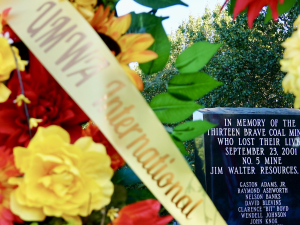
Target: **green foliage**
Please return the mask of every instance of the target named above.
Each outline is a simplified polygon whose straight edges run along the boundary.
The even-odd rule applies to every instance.
[[[145,6],[150,7],[154,9],[164,8],[175,5],[176,5],[180,4],[178,5],[189,6],[183,2],[179,0],[133,0],[136,2]]]
[[[105,7],[110,6],[111,11],[112,10],[116,10],[116,4],[120,1],[118,0],[97,0],[97,5],[100,5],[101,4]]]
[[[135,174],[129,167],[123,167],[119,169],[115,172],[115,173],[112,179],[112,181],[114,184],[129,185],[135,184],[141,182],[140,180]]]
[[[203,71],[211,75],[216,79],[224,83],[224,85],[212,91],[211,94],[204,97],[198,102],[208,107],[269,107],[273,108],[292,107],[293,97],[284,93],[281,84],[284,74],[280,69],[279,61],[282,57],[283,52],[282,43],[290,34],[292,25],[296,15],[292,12],[288,14],[285,14],[280,17],[280,24],[270,20],[268,24],[264,24],[264,12],[256,19],[252,30],[248,29],[246,15],[242,14],[233,22],[230,17],[226,16],[228,13],[220,14],[215,11],[210,14],[210,22],[213,33],[212,37],[203,36],[206,38],[223,44],[220,50],[204,68]]]
[[[159,95],[158,95],[150,102],[150,106],[162,123],[176,123],[186,119],[195,111],[200,108],[202,108],[202,106],[197,104],[193,101],[185,101],[178,99],[174,97],[168,93],[164,93]]]
[[[193,112],[202,107],[194,101],[201,97],[214,88],[222,84],[207,76],[207,74],[198,72],[210,59],[216,52],[220,46],[219,44],[212,44],[208,42],[197,43],[184,50],[180,51],[176,55],[169,58],[171,46],[162,27],[161,23],[164,18],[160,18],[146,13],[138,14],[132,13],[133,22],[128,32],[149,32],[155,38],[155,42],[149,49],[158,53],[158,58],[151,62],[140,65],[140,72],[144,78],[149,80],[153,84],[155,84],[155,80],[160,79],[165,70],[172,69],[166,78],[166,83],[158,82],[159,86],[158,89],[154,88],[150,88],[151,83],[145,82],[145,91],[149,90],[153,93],[149,98],[145,95],[146,100],[150,102],[150,106],[162,123],[171,123],[171,127],[165,127],[169,133],[171,138],[182,154],[186,156],[186,159],[191,166],[193,164],[193,160],[186,150],[185,145],[181,142],[190,140],[202,134],[215,125],[206,121],[188,122],[182,120],[190,119]],[[127,203],[130,203],[154,197],[148,189],[143,188],[143,184],[137,178],[129,168],[117,171],[113,180],[117,183],[127,185]],[[179,68],[172,68],[178,55],[178,59],[176,64]],[[191,141],[186,143],[191,150]],[[160,1],[160,5],[168,1]],[[178,75],[178,69],[182,72]],[[170,82],[170,77],[174,77]],[[158,90],[154,94],[153,90]],[[153,14],[157,11],[152,10]]]
[[[220,45],[208,43],[209,42],[199,42],[186,49],[178,56],[175,64],[181,72],[182,74],[173,76],[175,77],[168,84],[170,93],[161,93],[154,97],[150,103],[151,107],[159,119],[163,123],[183,123],[177,126],[173,129],[166,129],[171,135],[172,139],[176,145],[183,154],[186,154],[186,151],[183,151],[183,146],[178,142],[183,141],[188,141],[202,134],[215,125],[213,125],[206,121],[188,122],[182,120],[188,119],[197,109],[202,108],[202,106],[195,103],[194,100],[202,96],[220,84],[219,82],[213,80],[203,73],[197,73],[198,70],[204,66],[218,49]],[[203,87],[205,84],[205,88],[200,91],[197,90],[198,87]]]
[[[221,46],[220,44],[212,44],[208,42],[197,42],[199,43],[195,43],[187,48],[183,53],[178,56],[175,65],[181,73],[190,73],[199,71],[208,62]]]
[[[131,14],[132,18],[132,22],[130,27],[127,33],[150,33],[155,40],[155,42],[147,49],[153,51],[158,54],[158,58],[152,61],[146,63],[140,64],[140,67],[145,74],[152,74],[157,72],[163,69],[167,62],[169,57],[170,51],[171,46],[166,34],[162,25],[162,21],[168,17],[157,17],[153,15],[146,13],[135,14],[133,11]]]
[[[194,103],[194,100],[198,99],[217,86],[221,85],[221,83],[213,79],[206,74],[197,72],[200,68],[204,66],[215,53],[221,45],[205,42],[198,43],[187,48],[185,43],[178,43],[178,45],[174,45],[174,39],[170,39],[172,46],[170,58],[163,70],[149,76],[139,71],[144,80],[145,88],[143,94],[146,99],[162,123],[171,123],[171,130],[166,129],[171,135],[174,142],[182,154],[187,155],[181,142],[192,139],[207,131],[208,127],[198,128],[186,129],[184,133],[174,131],[172,128],[179,124],[185,124],[185,120],[189,121],[193,112],[202,107],[202,106]],[[189,154],[192,150],[191,143],[184,143],[189,146]],[[182,72],[180,75],[178,69],[174,66],[175,62]],[[179,138],[179,133],[183,134],[182,138]],[[191,126],[188,122],[185,126]]]
[[[200,121],[190,121],[176,126],[173,130],[172,135],[176,138],[182,141],[185,141],[193,139],[203,134],[208,130],[216,126],[216,124],[213,124],[207,121],[203,121],[199,120]]]
[[[221,43],[222,45],[217,52],[212,58],[201,70],[224,84],[203,97],[198,102],[206,107],[271,107],[273,108],[292,107],[293,99],[293,95],[286,95],[283,91],[281,84],[284,74],[280,69],[279,61],[282,57],[283,51],[281,44],[285,39],[291,35],[292,27],[293,23],[297,16],[298,11],[294,7],[289,13],[285,13],[279,18],[279,22],[270,21],[264,25],[264,12],[255,20],[253,29],[249,29],[247,23],[247,18],[245,14],[240,15],[234,22],[225,9],[220,12],[220,5],[215,10],[211,11],[207,9],[203,17],[197,19],[190,17],[188,21],[183,23],[171,37],[172,48],[170,59],[174,58],[191,45],[200,41],[208,41],[212,43]],[[162,91],[164,90],[164,86],[174,76],[170,73],[176,70],[174,61],[170,60],[167,65],[167,69],[160,76]],[[159,86],[157,79],[155,86]]]
[[[298,0],[288,0],[287,2],[287,0],[282,3],[284,4],[280,4],[278,1],[277,11],[278,9],[278,14],[281,15],[284,13],[285,13],[291,9],[293,7],[297,1]],[[272,13],[270,7],[268,7],[267,12],[265,18],[265,23],[266,23],[272,19]]]
[[[46,225],[44,224],[51,225],[74,225],[74,223],[70,221],[69,223],[65,221],[61,218],[53,217],[46,217],[46,219],[44,221],[40,222],[28,222],[24,221],[23,225],[43,225],[41,224]]]
[[[149,190],[145,189],[135,189],[133,190],[128,190],[128,196],[126,204],[129,204],[144,200],[149,199],[156,199],[155,197]]]
[[[222,84],[222,83],[215,80],[208,75],[202,72],[196,72],[198,73],[184,74],[180,74],[176,76],[173,77],[170,81],[168,87],[168,92],[174,96],[176,96],[181,99],[194,100],[201,98],[203,96],[216,87]]]
[[[236,0],[231,0],[229,6],[229,10],[228,10],[230,15],[233,15],[234,9],[236,2]]]
[[[121,185],[114,184],[114,192],[111,198],[111,201],[107,208],[111,208],[112,207],[117,208],[121,208],[126,205],[127,196],[127,192],[125,187]]]
[[[172,34],[169,38],[171,45],[171,53],[168,61],[163,70],[155,74],[149,76],[141,73],[145,86],[143,94],[145,98],[149,103],[158,94],[167,92],[180,100],[194,100],[201,97],[197,102],[206,107],[281,107],[292,107],[293,101],[293,96],[285,94],[282,89],[281,83],[284,73],[280,71],[280,66],[279,61],[282,57],[283,51],[281,44],[285,39],[291,35],[292,25],[297,16],[298,11],[295,7],[288,13],[284,13],[279,19],[280,22],[269,21],[266,25],[264,21],[265,12],[256,19],[252,30],[248,29],[246,14],[240,15],[234,22],[229,15],[226,8],[220,12],[220,5],[212,11],[206,8],[204,16],[198,18],[194,18],[190,16],[188,21],[183,21],[175,33]],[[193,71],[197,74],[190,75],[187,73],[183,74],[175,67],[177,57],[192,45],[203,41],[214,43],[219,43],[223,44],[206,65],[200,71]],[[174,142],[180,150],[181,149],[179,143],[182,141],[172,134],[174,127],[181,123],[175,124],[168,124],[169,128],[169,132],[172,136]],[[184,142],[190,155],[193,151],[193,141]],[[231,1],[231,5],[227,6],[233,10],[234,1]],[[206,82],[214,84],[208,89]],[[190,165],[194,162],[187,155]],[[203,77],[197,81],[199,73]],[[221,81],[224,85],[219,87]],[[203,74],[209,74],[209,78]]]
[[[132,169],[127,166],[124,166],[116,171],[114,177],[113,176],[112,181],[114,184],[115,190],[110,204],[107,208],[113,207],[122,208],[124,205],[129,204],[143,200],[151,198],[155,198],[152,193],[148,190],[142,182],[133,171]]]
[[[205,157],[204,142],[204,136],[202,136],[204,135],[200,136],[196,138],[195,139],[195,146],[197,150],[198,156],[200,157],[201,161],[205,163]],[[203,175],[205,172],[205,164],[203,164],[203,167],[201,168],[203,171]]]
[[[174,136],[170,134],[170,136],[173,141],[183,155],[188,155],[189,153],[187,152],[185,147],[183,143]]]

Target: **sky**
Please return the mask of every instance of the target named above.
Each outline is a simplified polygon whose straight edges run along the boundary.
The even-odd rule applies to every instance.
[[[177,28],[184,20],[188,20],[189,15],[196,17],[201,16],[204,12],[205,7],[207,6],[211,9],[213,9],[217,3],[223,4],[226,0],[182,0],[182,2],[187,3],[188,7],[181,5],[177,5],[162,9],[159,9],[156,14],[156,16],[169,16],[169,18],[163,21],[163,25],[167,34],[171,34],[172,31],[175,32]],[[145,7],[137,3],[132,0],[120,0],[117,6],[117,12],[119,17],[130,12],[134,11],[135,13],[148,12],[152,9],[151,8]],[[158,0],[152,0],[155,1],[160,1]]]

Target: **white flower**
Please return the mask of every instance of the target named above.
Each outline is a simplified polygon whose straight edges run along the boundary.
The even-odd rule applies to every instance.
[[[10,45],[14,43],[13,39],[10,38],[9,32],[5,32],[3,36],[3,34],[0,34],[0,37],[2,37],[6,38],[8,42]]]

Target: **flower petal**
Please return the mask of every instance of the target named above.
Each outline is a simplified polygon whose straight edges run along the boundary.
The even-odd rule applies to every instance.
[[[139,91],[142,91],[144,88],[143,82],[139,75],[128,67],[127,65],[121,64],[122,67],[126,73],[126,74],[130,79],[135,86],[136,86]]]
[[[113,18],[112,22],[108,28],[107,33],[110,37],[116,41],[129,29],[131,22],[131,16],[130,14],[126,14],[126,15],[119,17],[114,17],[114,20]]]
[[[29,221],[41,221],[45,220],[46,217],[41,208],[28,207],[20,204],[18,202],[15,195],[16,194],[16,190],[14,190],[11,195],[11,201],[10,206],[11,204],[11,210],[14,214],[19,215],[22,220]]]
[[[137,51],[145,50],[151,46],[154,42],[154,38],[149,34],[148,33],[136,34],[132,33],[134,34],[126,34],[121,37],[118,41],[118,42],[121,47],[122,51],[126,51],[129,49],[133,51],[139,50]]]
[[[70,135],[65,130],[60,127],[55,125],[51,125],[46,128],[42,127],[40,127],[35,135],[32,140],[36,141],[40,141],[44,140],[44,137],[50,135],[56,134],[58,136],[65,142],[70,143]]]
[[[103,144],[93,142],[92,137],[81,137],[81,138],[77,140],[74,144],[74,145],[79,147],[80,148],[84,151],[93,151],[101,153],[106,153],[106,150]]]
[[[0,83],[0,103],[2,103],[6,101],[9,97],[11,93],[11,91],[2,83]]]
[[[137,51],[129,53],[123,54],[118,55],[117,58],[122,64],[128,64],[132,62],[144,63],[147,62],[151,61],[157,58],[158,57],[157,53],[154,52],[150,50],[145,50],[143,51]]]

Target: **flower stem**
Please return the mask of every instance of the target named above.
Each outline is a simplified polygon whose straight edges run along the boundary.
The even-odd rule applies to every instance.
[[[105,220],[106,208],[104,207],[101,211],[102,214],[101,225],[104,225]]]
[[[10,47],[15,61],[17,73],[20,87],[21,91],[21,95],[22,94],[26,97],[25,95],[24,88],[21,75],[18,65],[17,59],[12,47],[11,45]],[[27,105],[25,102],[23,102],[24,106],[25,113],[27,121],[29,134],[30,135],[30,139],[32,138],[32,134],[31,132],[29,120],[30,118]]]

